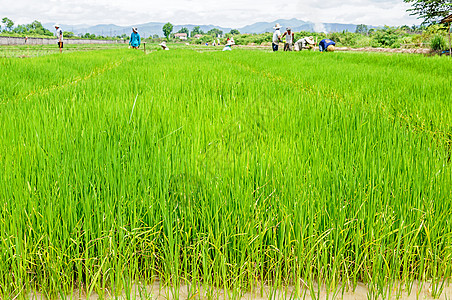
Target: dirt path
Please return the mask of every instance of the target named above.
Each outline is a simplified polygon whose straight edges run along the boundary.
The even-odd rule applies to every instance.
[[[444,300],[452,298],[452,285],[445,286],[441,293],[434,298],[433,292],[433,286],[429,283],[422,284],[413,282],[410,293],[405,285],[400,287],[382,295],[371,295],[367,286],[362,283],[358,283],[355,291],[343,292],[328,292],[323,288],[319,289],[315,285],[313,290],[304,289],[296,296],[295,289],[291,286],[281,288],[274,290],[267,286],[260,287],[256,287],[254,292],[249,292],[245,293],[238,299],[247,300],[282,299],[333,299],[356,300],[379,299],[402,299],[406,300],[437,299]],[[134,285],[129,295],[125,293],[116,298],[110,291],[106,290],[104,296],[102,297],[94,293],[88,298],[84,293],[80,293],[77,289],[72,295],[68,295],[66,299],[77,300],[118,299],[196,299],[219,299],[224,300],[233,298],[232,292],[226,293],[224,289],[218,289],[207,286],[191,286],[183,285],[177,292],[173,289],[161,286],[157,280],[153,285],[142,286]],[[29,293],[28,300],[41,300],[46,298],[40,293]]]
[[[336,47],[337,52],[338,51],[365,52],[379,52],[396,53],[400,53],[421,54],[427,54],[431,52],[431,50],[427,48],[415,48],[411,49],[403,48],[380,48],[364,47],[360,48],[340,47]]]
[[[355,48],[347,47],[336,47],[336,51],[365,52],[375,52],[394,53],[398,53],[421,54],[428,54],[432,51],[427,48],[386,48],[378,47],[380,48],[366,47]],[[234,48],[250,49],[271,50],[271,46],[253,45],[235,45]],[[318,48],[315,48],[315,51],[318,51]]]

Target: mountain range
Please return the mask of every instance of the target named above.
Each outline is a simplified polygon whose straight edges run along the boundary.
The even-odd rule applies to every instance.
[[[347,31],[354,32],[356,28],[357,24],[323,23],[316,23],[300,20],[294,18],[292,19],[280,19],[270,22],[259,22],[239,28],[235,28],[241,33],[258,33],[273,32],[273,27],[277,22],[281,25],[283,30],[289,25],[293,31],[326,32],[326,33]],[[101,24],[92,26],[84,24],[77,25],[63,24],[60,25],[64,31],[70,31],[77,35],[88,33],[105,36],[115,36],[125,34],[129,35],[131,32],[131,27],[137,27],[140,34],[144,37],[148,37],[156,34],[162,37],[163,33],[162,28],[165,23],[157,22],[150,22],[142,24],[133,24],[129,26],[120,26],[113,24]],[[225,33],[229,32],[232,28],[210,25],[182,24],[184,25],[174,25],[173,32],[179,31],[182,27],[186,27],[191,32],[195,26],[199,26],[202,31],[206,32],[214,28],[220,29]],[[54,32],[53,23],[44,23],[43,26]],[[367,26],[370,28],[377,28],[374,26]]]

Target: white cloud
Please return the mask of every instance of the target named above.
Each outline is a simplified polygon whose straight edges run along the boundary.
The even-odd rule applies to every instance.
[[[55,22],[67,24],[87,24],[91,25],[113,23],[119,25],[127,25],[151,22],[165,22],[169,21],[175,24],[212,24],[220,26],[237,28],[257,22],[274,20],[284,18],[294,18],[311,21],[316,23],[325,22],[383,25],[419,24],[420,23],[415,17],[409,16],[406,10],[409,6],[401,0],[310,0],[287,0],[283,2],[268,0],[257,1],[253,0],[230,0],[221,2],[214,0],[169,0],[165,1],[147,0],[126,1],[122,0],[100,0],[96,1],[84,0],[0,0],[1,14],[10,18],[17,24],[28,23],[36,19],[44,23],[49,22]]]

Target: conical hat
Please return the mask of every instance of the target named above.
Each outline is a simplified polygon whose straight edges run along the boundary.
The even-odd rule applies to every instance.
[[[310,44],[314,44],[315,43],[313,37],[311,36],[307,37],[305,37],[305,41]]]

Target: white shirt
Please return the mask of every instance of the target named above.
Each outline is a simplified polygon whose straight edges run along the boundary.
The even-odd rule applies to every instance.
[[[277,31],[276,29],[273,35],[273,39],[272,42],[276,44],[279,43],[279,38],[281,35],[280,31],[279,30],[278,28]]]
[[[61,28],[59,28],[56,30],[56,34],[57,38],[59,41],[63,42],[63,32]],[[61,40],[60,41],[60,36],[61,36]]]
[[[285,35],[286,39],[286,43],[290,43],[291,44],[293,42],[292,37],[292,32],[290,32],[290,35],[287,31],[286,33],[286,37]]]

